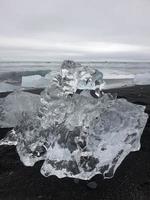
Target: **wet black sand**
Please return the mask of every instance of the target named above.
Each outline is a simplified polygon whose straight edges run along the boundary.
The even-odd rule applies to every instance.
[[[137,152],[131,153],[129,154],[119,167],[113,178],[109,180],[105,180],[99,175],[95,176],[92,180],[96,181],[98,185],[96,189],[91,189],[87,187],[87,181],[81,181],[77,184],[71,179],[67,178],[63,179],[59,179],[53,176],[48,178],[43,177],[39,172],[41,163],[37,163],[34,167],[26,167],[21,163],[14,147],[0,147],[0,200],[28,200],[32,199],[37,200],[37,199],[66,200],[77,200],[81,199],[90,200],[150,200],[150,120],[148,120],[147,124],[143,133],[141,141],[141,150]],[[110,90],[113,92],[117,92],[119,97],[126,97],[129,101],[143,105],[146,105],[146,112],[150,114],[150,86],[135,86],[135,87]],[[0,137],[2,138],[9,129],[0,129]]]

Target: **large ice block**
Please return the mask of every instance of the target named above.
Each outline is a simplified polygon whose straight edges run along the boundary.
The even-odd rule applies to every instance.
[[[21,87],[19,86],[18,86],[10,84],[4,82],[0,82],[0,93],[9,92],[11,92],[19,89]]]
[[[112,178],[116,170],[123,160],[130,152],[140,150],[140,139],[148,117],[148,115],[144,112],[145,106],[132,104],[125,99],[118,99],[110,94],[103,93],[95,99],[91,94],[89,90],[91,88],[85,89],[79,94],[75,92],[78,88],[76,82],[80,82],[82,76],[79,77],[80,73],[84,71],[80,65],[68,60],[66,66],[66,62],[61,66],[70,70],[63,72],[41,93],[41,103],[36,114],[28,115],[30,114],[22,115],[20,124],[11,131],[0,143],[0,145],[6,144],[11,145],[11,144],[16,145],[16,148],[22,162],[27,166],[33,166],[38,160],[44,160],[43,164],[41,168],[41,172],[45,177],[55,175],[60,178],[67,177],[82,179],[87,180],[98,174],[102,174],[106,178]],[[85,74],[94,80],[99,80],[99,87],[103,82],[101,73],[97,72],[95,76],[87,70]],[[67,81],[68,90],[63,89]],[[97,90],[95,83],[94,89]],[[73,83],[76,83],[75,88]]]

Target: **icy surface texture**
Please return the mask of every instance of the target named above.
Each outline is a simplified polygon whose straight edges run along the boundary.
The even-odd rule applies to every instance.
[[[19,124],[20,121],[22,117],[22,115],[26,115],[24,114],[28,113],[28,115],[33,115],[33,113],[36,113],[40,105],[40,96],[26,92],[20,91],[16,91],[6,96],[8,97],[2,98],[0,100],[0,128],[3,128],[14,127]]]
[[[2,82],[0,82],[0,93],[9,92],[15,91],[16,90],[20,88],[21,87],[10,84]]]
[[[76,63],[72,61],[64,61],[62,64],[61,68],[62,86],[64,91],[69,94],[73,93],[77,91],[77,89],[86,90],[84,89],[90,90],[94,90],[98,89],[101,90],[103,85],[104,85],[103,76],[103,74],[99,71],[95,69],[91,69],[86,66],[87,67],[83,67],[80,63]]]
[[[144,113],[145,107],[140,105],[133,104],[124,99],[119,99],[115,98],[110,94],[103,94],[97,98],[94,98],[89,90],[83,90],[80,94],[74,93],[71,95],[66,95],[72,91],[76,91],[76,88],[72,90],[70,81],[69,84],[68,91],[64,90],[63,75],[55,82],[55,81],[41,94],[41,105],[38,111],[35,115],[24,115],[20,124],[7,135],[0,143],[1,145],[6,144],[12,144],[16,145],[17,151],[22,162],[27,166],[33,166],[37,161],[42,160],[44,161],[40,171],[45,177],[55,175],[60,178],[66,177],[70,177],[87,180],[98,174],[102,174],[106,178],[111,178],[122,161],[131,151],[136,151],[140,149],[140,139],[148,117],[147,113]],[[75,80],[76,75],[70,76],[70,80]],[[74,65],[78,68],[82,67],[79,65]],[[59,85],[58,80],[60,80]]]

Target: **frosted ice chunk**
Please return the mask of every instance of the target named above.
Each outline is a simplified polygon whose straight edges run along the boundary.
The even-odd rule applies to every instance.
[[[9,92],[11,92],[16,90],[20,88],[19,86],[12,85],[7,83],[1,82],[0,83],[0,93]]]
[[[37,88],[44,88],[48,86],[49,82],[47,79],[39,75],[32,75],[30,76],[23,76],[22,79],[22,87],[28,87],[32,88],[30,87]]]
[[[45,177],[55,175],[60,178],[69,177],[80,179],[87,180],[98,174],[102,174],[106,178],[112,178],[116,170],[123,160],[130,152],[140,150],[140,139],[147,120],[148,116],[144,111],[146,106],[136,105],[124,99],[118,99],[109,94],[102,93],[98,98],[94,98],[91,94],[89,90],[84,90],[79,94],[75,93],[78,83],[81,79],[76,75],[82,72],[80,63],[75,69],[76,63],[69,61],[63,63],[62,68],[69,69],[69,71],[62,71],[62,76],[57,76],[57,81],[54,80],[41,94],[41,103],[39,107],[38,112],[32,115],[28,114],[22,115],[19,125],[12,130],[4,139],[0,141],[0,145],[7,144],[11,144],[16,145],[16,148],[22,162],[27,166],[33,166],[38,160],[45,160],[41,168],[41,172]],[[66,81],[68,88],[67,92],[72,92],[72,94],[67,96],[63,81]],[[95,79],[96,80],[101,76],[98,74]],[[90,75],[92,74],[87,71],[85,74]],[[73,82],[76,84],[74,88]],[[69,78],[64,80],[65,77]]]
[[[2,128],[15,127],[20,121],[23,114],[27,113],[33,115],[31,114],[36,113],[40,104],[40,96],[35,94],[33,94],[26,92],[20,91],[16,91],[6,96],[8,97],[2,98],[0,100],[0,127]]]

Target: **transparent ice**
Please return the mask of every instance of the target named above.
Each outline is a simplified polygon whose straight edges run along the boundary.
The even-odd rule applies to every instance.
[[[76,63],[72,61],[65,61],[62,63],[61,70],[62,86],[64,91],[69,94],[77,91],[77,89],[86,90],[96,90],[100,89],[101,91],[103,84],[104,86],[103,75],[100,71],[99,71],[96,69],[92,69],[86,66],[83,67],[80,63]]]
[[[87,180],[98,174],[102,174],[106,178],[112,178],[116,170],[126,156],[132,151],[136,151],[140,149],[140,138],[147,121],[148,115],[144,112],[145,108],[144,106],[133,104],[124,99],[118,99],[109,94],[101,93],[101,83],[103,85],[102,74],[96,71],[94,73],[74,62],[70,61],[66,61],[62,64],[61,73],[54,80],[41,94],[41,104],[39,110],[33,115],[28,115],[28,113],[22,116],[20,124],[11,131],[8,134],[0,143],[2,145],[6,144],[15,145],[21,160],[26,166],[33,166],[38,160],[43,160],[43,164],[41,168],[41,172],[45,177],[55,175],[60,178],[69,177]],[[94,89],[95,96],[91,93],[90,89]],[[81,88],[80,92],[77,91]]]

